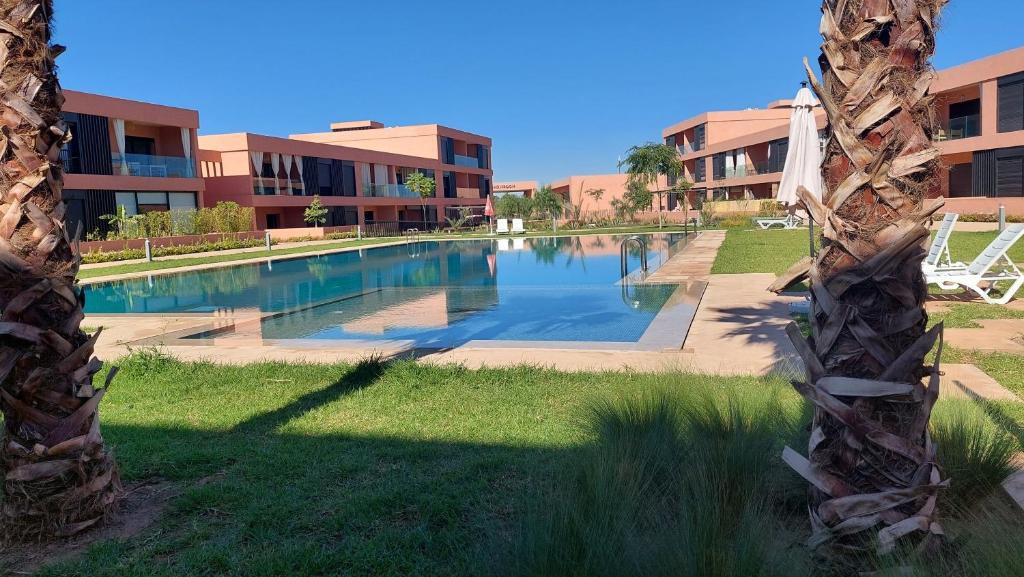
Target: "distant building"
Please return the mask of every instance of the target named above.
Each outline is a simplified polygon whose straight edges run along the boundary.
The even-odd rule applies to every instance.
[[[932,196],[946,196],[948,210],[967,213],[994,212],[998,205],[1005,205],[1011,213],[1024,214],[1024,51],[1023,47],[939,72],[932,88],[940,128],[934,135],[943,160],[943,171]],[[685,177],[696,185],[693,194],[695,198],[721,200],[772,198],[776,195],[787,151],[790,109],[788,101],[776,101],[764,109],[704,113],[664,129],[662,135],[666,143],[677,148],[685,166]],[[826,115],[820,108],[816,115],[819,129],[827,127]]]
[[[105,232],[111,224],[103,216],[116,214],[120,205],[128,215],[177,209],[195,209],[203,204],[204,182],[197,169],[196,159],[198,149],[196,132],[199,127],[199,115],[196,111],[66,90],[63,111],[73,139],[61,149],[61,160],[65,174],[63,197],[67,205],[66,221],[72,234],[81,226],[82,236],[95,231]]]
[[[536,181],[518,181],[516,182],[498,182],[493,184],[493,193],[495,198],[499,198],[508,195],[531,198],[539,188],[539,183]]]
[[[426,201],[426,223],[443,223],[447,209],[464,206],[482,207],[489,190],[490,169],[476,170],[482,178],[468,179],[467,172],[457,170],[442,158],[393,153],[308,139],[282,138],[245,133],[202,136],[199,141],[202,172],[207,184],[207,202],[232,201],[255,208],[255,226],[259,229],[291,228],[307,226],[303,219],[305,209],[314,195],[320,195],[323,205],[328,208],[327,226],[357,225],[393,223],[400,227],[422,229],[424,225],[423,204],[419,195],[404,185],[410,173],[420,172],[436,180],[436,195]],[[395,149],[430,154],[396,141]],[[453,186],[461,180],[465,186]],[[469,187],[470,179],[477,184]]]
[[[437,125],[386,127],[374,121],[332,123],[330,132],[293,135],[287,139],[245,133],[203,136],[200,141],[204,177],[208,185],[208,202],[231,200],[255,208],[256,228],[304,227],[303,214],[313,195],[320,195],[322,203],[329,209],[327,226],[379,224],[388,223],[400,228],[423,228],[437,226],[458,207],[482,207],[492,191],[491,142],[489,138]],[[418,194],[406,186],[407,178],[416,171],[435,179],[436,193],[424,203]]]

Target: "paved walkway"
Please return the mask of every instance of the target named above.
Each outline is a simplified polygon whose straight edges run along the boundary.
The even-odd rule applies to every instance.
[[[693,240],[689,243],[685,249],[675,255],[645,280],[650,283],[661,283],[680,284],[694,280],[707,280],[711,275],[711,270],[719,249],[726,237],[726,231],[716,230],[702,232]]]

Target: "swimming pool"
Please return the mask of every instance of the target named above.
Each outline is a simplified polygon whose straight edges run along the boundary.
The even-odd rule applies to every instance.
[[[420,241],[362,250],[86,285],[86,314],[209,315],[255,319],[259,338],[269,341],[366,344],[396,342],[423,348],[451,348],[474,342],[506,343],[515,342],[605,343],[644,344],[650,349],[669,345],[664,332],[678,332],[680,345],[696,304],[691,300],[674,298],[680,285],[621,281],[620,243],[627,237],[607,235],[456,241]],[[688,241],[683,234],[646,235],[648,267],[653,272]],[[183,337],[199,342],[228,337],[237,327],[216,326]],[[674,331],[664,325],[652,334],[652,323],[659,317],[686,325]],[[640,263],[639,249],[631,249],[628,262],[634,278]]]

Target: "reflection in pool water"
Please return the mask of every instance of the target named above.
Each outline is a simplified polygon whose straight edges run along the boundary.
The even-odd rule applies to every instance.
[[[265,315],[260,332],[264,339],[409,340],[420,346],[440,347],[455,346],[472,340],[637,342],[677,287],[673,285],[620,285],[620,242],[626,237],[610,236],[572,237],[439,242],[428,241],[320,256],[222,268],[86,286],[86,312],[92,314],[131,313],[207,313],[224,310]],[[683,235],[648,235],[648,260],[652,271],[683,245]],[[630,259],[631,269],[640,265],[635,250]]]

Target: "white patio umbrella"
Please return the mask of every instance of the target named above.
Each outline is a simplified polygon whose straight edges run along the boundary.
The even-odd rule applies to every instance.
[[[787,154],[783,174],[778,193],[777,199],[789,208],[791,216],[800,200],[797,194],[798,187],[803,186],[820,201],[822,197],[822,182],[821,169],[822,159],[814,110],[818,103],[804,81],[802,87],[793,101]],[[809,219],[811,230],[811,248],[812,256],[814,251],[813,238],[813,220]]]

